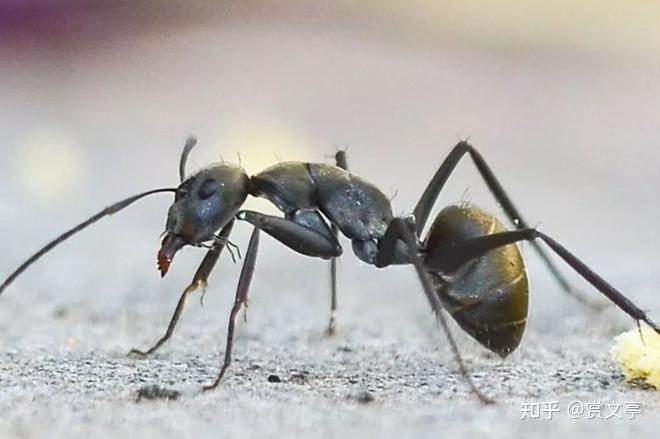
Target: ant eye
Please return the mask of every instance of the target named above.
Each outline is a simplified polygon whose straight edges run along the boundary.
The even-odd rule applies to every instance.
[[[209,198],[217,192],[219,188],[217,181],[213,179],[208,179],[202,183],[198,190],[198,195],[201,200],[204,200]]]

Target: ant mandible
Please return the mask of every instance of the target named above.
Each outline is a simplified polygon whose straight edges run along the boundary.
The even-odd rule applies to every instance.
[[[112,205],[52,241],[27,260],[0,285],[0,294],[26,269],[54,247],[102,218],[116,213],[143,198],[158,193],[175,193],[175,199],[169,210],[162,246],[158,254],[158,266],[162,276],[166,274],[176,253],[186,245],[209,248],[191,283],[182,293],[165,334],[147,351],[132,349],[131,355],[144,357],[156,351],[171,337],[189,294],[207,285],[207,280],[225,247],[232,247],[229,237],[236,220],[248,222],[254,227],[245,256],[229,321],[224,361],[216,380],[203,390],[216,389],[230,366],[236,317],[247,301],[249,287],[255,268],[261,230],[291,249],[303,255],[331,260],[331,315],[328,332],[334,332],[337,303],[336,260],[342,253],[338,232],[351,239],[353,252],[362,261],[380,268],[392,265],[413,264],[425,294],[447,337],[461,373],[474,393],[484,403],[493,402],[475,386],[461,357],[442,310],[446,310],[467,333],[488,349],[504,357],[517,348],[523,336],[528,313],[528,282],[524,263],[516,243],[529,240],[564,291],[584,301],[570,286],[539,243],[544,243],[596,289],[637,322],[643,321],[660,334],[660,329],[643,311],[554,239],[528,226],[479,152],[466,141],[459,142],[439,167],[410,216],[394,217],[389,199],[374,185],[348,171],[345,150],[336,154],[336,166],[295,161],[279,163],[250,178],[240,166],[223,162],[210,165],[186,178],[185,170],[188,157],[197,140],[190,136],[181,154],[179,169],[180,187],[156,189],[135,195]],[[472,205],[452,205],[440,211],[423,240],[421,235],[437,198],[460,161],[465,155],[469,156],[516,230],[508,231],[497,218]],[[249,195],[266,198],[283,213],[283,218],[241,208]]]

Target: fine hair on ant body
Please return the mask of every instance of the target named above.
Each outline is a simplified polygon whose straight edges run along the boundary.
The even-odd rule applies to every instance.
[[[26,269],[56,246],[104,217],[114,214],[143,198],[157,193],[173,193],[175,198],[169,209],[162,245],[158,255],[158,266],[162,276],[166,275],[176,253],[185,246],[204,247],[208,250],[191,283],[183,292],[164,335],[149,350],[131,350],[131,356],[145,357],[155,352],[171,337],[190,293],[205,286],[225,246],[231,251],[230,234],[237,220],[247,222],[253,226],[229,320],[224,360],[216,380],[203,389],[210,390],[218,386],[230,366],[236,317],[247,302],[248,292],[255,269],[261,230],[299,254],[331,260],[331,315],[327,333],[335,332],[337,303],[336,260],[343,251],[338,239],[339,231],[351,241],[354,254],[365,263],[381,268],[393,265],[413,265],[425,294],[446,335],[461,373],[475,395],[484,403],[493,402],[476,387],[463,361],[442,311],[447,311],[463,330],[489,350],[505,357],[517,348],[521,341],[527,322],[529,286],[524,262],[516,243],[529,241],[564,292],[585,303],[585,299],[571,287],[539,243],[543,243],[596,289],[637,322],[643,321],[660,334],[660,329],[643,311],[559,243],[544,233],[529,227],[479,152],[466,141],[459,142],[442,163],[421,196],[411,216],[393,216],[391,200],[373,184],[349,172],[345,150],[336,153],[336,165],[293,161],[279,163],[251,177],[239,166],[223,162],[210,165],[189,176],[185,172],[189,155],[197,140],[191,136],[186,143],[179,162],[180,185],[176,188],[155,189],[135,195],[110,206],[50,242],[14,271],[0,286],[0,294]],[[487,186],[516,229],[509,230],[495,217],[472,205],[451,205],[439,211],[424,238],[422,234],[437,198],[460,161],[466,155],[470,157]],[[282,217],[241,209],[249,195],[266,198],[282,212]]]

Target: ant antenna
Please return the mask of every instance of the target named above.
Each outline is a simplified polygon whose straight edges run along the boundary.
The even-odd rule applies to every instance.
[[[162,188],[152,190],[135,195],[107,207],[87,220],[64,233],[56,238],[34,254],[8,277],[0,286],[0,294],[22,273],[34,263],[51,250],[69,238],[105,217],[112,215],[120,211],[141,199],[154,194],[169,192],[174,193],[178,192],[176,188]]]
[[[179,169],[180,181],[183,182],[186,176],[186,166],[189,155],[192,150],[196,145],[197,141],[196,137],[190,135],[187,139],[186,143],[183,150],[180,158]]]

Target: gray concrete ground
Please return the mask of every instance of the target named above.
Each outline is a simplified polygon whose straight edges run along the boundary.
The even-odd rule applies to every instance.
[[[138,362],[124,356],[130,346],[145,346],[162,332],[175,298],[173,286],[159,292],[128,290],[102,306],[91,296],[80,295],[64,306],[62,297],[27,297],[31,291],[19,288],[6,298],[1,312],[3,349],[0,374],[2,388],[0,429],[9,437],[48,437],[137,435],[143,437],[172,436],[325,437],[427,437],[432,434],[472,434],[505,437],[544,430],[576,436],[608,429],[608,437],[630,437],[631,430],[650,434],[657,429],[658,392],[630,388],[607,355],[612,336],[631,324],[612,310],[595,317],[574,306],[541,306],[539,297],[555,288],[535,288],[531,326],[521,350],[504,361],[489,355],[465,337],[458,337],[478,386],[499,401],[495,407],[482,407],[469,393],[410,275],[398,273],[410,283],[391,287],[377,279],[376,272],[363,274],[358,285],[370,285],[362,289],[345,278],[343,283],[341,330],[337,337],[325,340],[321,334],[324,323],[324,285],[292,289],[276,264],[263,268],[256,281],[247,323],[239,326],[234,363],[225,383],[214,393],[198,394],[200,387],[214,378],[219,366],[218,345],[224,342],[224,328],[231,297],[230,282],[220,281],[210,291],[204,309],[193,302],[171,344],[153,359]],[[642,413],[633,420],[572,420],[566,412],[571,401],[617,403],[641,402]],[[142,386],[155,383],[185,392],[179,400],[135,403],[135,393]],[[548,420],[520,421],[522,403],[540,403],[558,400],[561,411]],[[373,403],[360,402],[364,391],[373,396]],[[304,274],[303,263],[294,263],[292,269]],[[281,383],[269,383],[270,375],[278,375]],[[638,295],[644,303],[651,303],[649,295]]]
[[[281,159],[323,160],[336,147],[349,146],[351,168],[393,195],[396,214],[409,212],[435,168],[460,136],[472,136],[530,222],[560,240],[658,320],[660,308],[657,292],[660,236],[656,231],[659,148],[658,66],[641,58],[608,58],[587,53],[502,49],[445,44],[405,33],[399,38],[360,28],[291,20],[268,24],[241,19],[194,26],[190,23],[96,38],[2,40],[0,130],[3,134],[0,195],[1,278],[48,239],[106,204],[138,190],[176,182],[176,161],[185,136],[192,131],[201,139],[191,166],[240,153],[243,165],[252,173]],[[191,300],[174,338],[154,358],[140,361],[125,357],[131,347],[147,347],[163,332],[177,299],[203,255],[196,249],[179,254],[167,279],[159,281],[154,258],[169,198],[144,202],[84,233],[37,264],[0,297],[0,436],[9,437],[398,437],[464,436],[527,437],[542,431],[568,437],[595,434],[626,438],[657,433],[660,393],[628,386],[608,354],[614,336],[634,325],[615,308],[593,313],[562,295],[525,244],[532,284],[530,323],[521,348],[504,361],[491,355],[452,326],[477,385],[499,402],[490,408],[479,405],[461,380],[439,327],[435,324],[412,270],[402,267],[380,271],[360,264],[348,251],[341,263],[339,333],[331,340],[322,336],[329,312],[327,264],[300,257],[264,237],[252,291],[247,323],[239,323],[233,367],[217,392],[201,395],[196,392],[216,375],[239,268],[227,256],[212,278],[204,307]],[[640,403],[642,412],[636,419],[572,419],[566,412],[571,402]],[[467,161],[442,199],[443,204],[468,199],[500,213]],[[185,392],[178,401],[135,401],[136,390],[156,383]],[[521,405],[558,401],[553,420],[521,420]],[[244,249],[250,230],[241,225],[232,239]],[[570,279],[595,298],[588,286],[571,274]],[[366,391],[374,401],[362,401]]]

